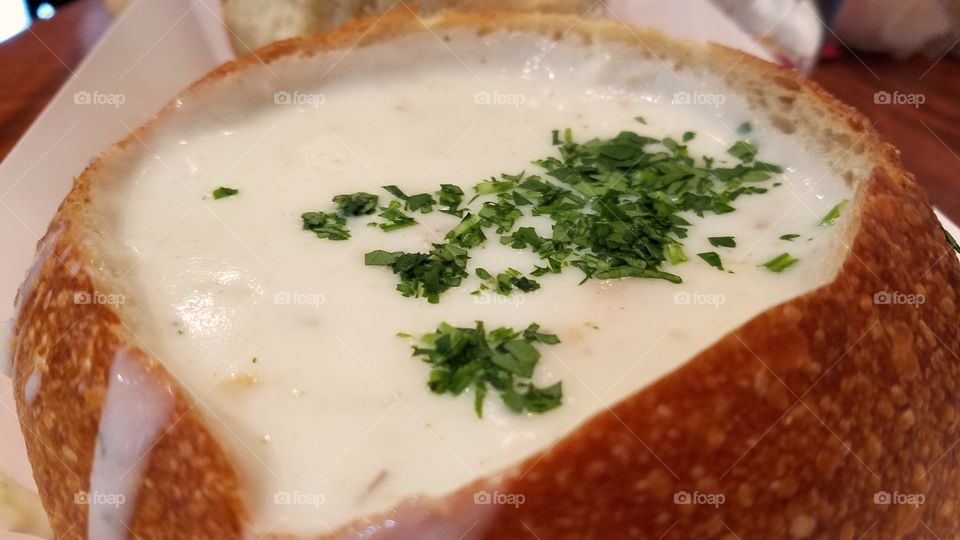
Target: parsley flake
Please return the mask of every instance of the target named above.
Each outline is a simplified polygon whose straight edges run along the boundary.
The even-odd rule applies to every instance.
[[[524,276],[517,270],[510,268],[494,276],[488,271],[482,268],[477,268],[475,273],[483,282],[481,289],[474,293],[478,293],[483,290],[491,289],[500,295],[509,296],[515,289],[525,293],[534,291],[540,288],[540,284],[536,281]]]
[[[306,212],[301,215],[304,230],[309,230],[315,233],[318,238],[339,241],[350,239],[350,232],[345,228],[346,219],[338,215],[324,212]]]
[[[706,252],[702,253],[699,253],[696,255],[712,266],[720,270],[724,270],[720,256],[715,252]]]
[[[728,236],[722,237],[709,237],[708,240],[711,245],[715,247],[719,247],[736,248],[736,242],[734,237]]]
[[[833,207],[823,218],[820,222],[820,226],[829,226],[834,224],[841,214],[842,211],[850,201],[845,199]]]
[[[212,195],[215,200],[219,200],[220,199],[237,195],[239,192],[239,190],[234,188],[224,187],[221,186],[212,191]]]
[[[411,226],[417,224],[416,220],[404,213],[401,209],[402,205],[398,201],[394,200],[389,202],[386,207],[381,207],[378,216],[386,221],[382,223],[370,223],[369,226],[376,226],[387,232]]]
[[[960,253],[960,245],[954,237],[941,225],[941,227],[948,243],[954,250]]]
[[[756,146],[746,141],[741,140],[735,143],[732,147],[727,150],[727,153],[739,159],[744,162],[749,162],[753,161],[759,151]]]
[[[333,199],[339,213],[345,216],[359,216],[373,214],[376,210],[379,199],[377,195],[361,192],[350,194],[337,195]]]
[[[794,264],[799,261],[798,259],[785,252],[761,265],[773,272],[780,273]]]

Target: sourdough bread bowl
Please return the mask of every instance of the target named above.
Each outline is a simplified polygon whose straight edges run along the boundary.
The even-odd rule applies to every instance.
[[[957,386],[960,343],[956,322],[960,270],[922,190],[863,118],[796,74],[723,47],[693,45],[620,24],[549,15],[442,14],[425,19],[401,11],[311,38],[280,42],[211,72],[146,125],[96,159],[78,179],[39,245],[37,261],[20,290],[10,349],[18,414],[43,502],[58,538],[237,538],[250,536],[324,538],[875,538],[950,537],[960,530]],[[391,271],[363,265],[374,250],[429,250],[458,219],[448,214],[410,211],[410,196],[397,206],[420,223],[388,233],[350,218],[351,238],[336,242],[337,223],[304,231],[337,194],[376,191],[386,183],[409,195],[447,183],[468,191],[483,178],[548,178],[532,161],[591,149],[591,137],[612,156],[631,144],[686,165],[685,175],[705,174],[703,156],[760,173],[763,189],[703,212],[684,212],[683,249],[657,268],[681,279],[588,279],[576,267],[536,276],[541,289],[497,297],[471,277],[434,299],[399,294]],[[408,335],[430,333],[443,322],[466,329],[476,320],[520,330],[533,322],[560,339],[532,338],[541,354],[530,384],[563,383],[562,403],[526,402],[517,413],[490,392],[475,415],[476,386],[457,397],[427,389],[432,367],[410,356]],[[491,227],[489,241],[470,251],[471,262],[498,271],[515,264],[525,273],[540,260],[531,253],[498,244]]]

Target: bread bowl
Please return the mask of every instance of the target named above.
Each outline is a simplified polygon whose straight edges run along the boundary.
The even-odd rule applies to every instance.
[[[863,120],[794,75],[725,49],[695,47],[608,23],[536,16],[446,15],[421,22],[401,14],[313,39],[279,44],[260,53],[282,77],[277,81],[251,57],[217,71],[149,125],[103,156],[80,178],[40,247],[39,265],[21,290],[14,351],[18,410],[44,503],[59,536],[103,538],[131,533],[145,537],[228,537],[262,533],[431,537],[606,537],[613,533],[639,537],[831,537],[920,535],[925,526],[948,536],[956,529],[952,518],[955,426],[952,399],[957,268],[922,192]],[[218,215],[253,235],[263,225],[242,201],[257,194],[255,162],[181,192],[146,172],[181,166],[181,155],[165,145],[194,139],[191,131],[289,113],[275,102],[275,93],[302,90],[361,36],[363,46],[339,60],[350,64],[324,85],[324,106],[333,103],[337,83],[354,95],[388,81],[397,88],[416,89],[438,72],[463,85],[461,60],[496,91],[498,78],[484,71],[482,57],[497,69],[539,54],[557,38],[551,62],[589,72],[530,88],[516,94],[554,104],[532,90],[557,89],[561,105],[594,83],[650,85],[674,101],[673,75],[696,91],[727,80],[723,115],[745,102],[727,131],[695,116],[708,110],[627,103],[625,118],[608,117],[617,100],[598,100],[589,117],[611,123],[587,127],[558,125],[575,119],[551,109],[548,118],[529,108],[481,109],[482,116],[506,121],[517,114],[540,120],[529,139],[510,139],[463,180],[465,188],[486,175],[510,171],[552,151],[543,123],[588,134],[622,127],[672,133],[668,120],[678,116],[702,134],[731,136],[740,120],[750,120],[766,151],[791,168],[824,166],[834,198],[849,191],[853,200],[835,226],[823,229],[823,257],[806,256],[784,276],[794,290],[769,287],[766,305],[724,306],[720,323],[687,340],[694,351],[679,351],[661,365],[645,365],[631,385],[595,408],[577,397],[575,379],[564,375],[566,403],[543,416],[511,416],[488,399],[484,420],[474,418],[464,400],[431,396],[421,383],[409,389],[423,410],[469,426],[468,436],[500,420],[508,436],[578,412],[558,430],[543,429],[517,456],[496,454],[511,463],[485,474],[444,474],[446,485],[430,485],[428,497],[405,502],[407,490],[379,511],[352,507],[333,525],[267,521],[256,502],[290,491],[294,485],[257,486],[257,468],[271,483],[270,462],[250,459],[250,440],[230,428],[258,426],[221,418],[259,389],[271,379],[252,370],[241,345],[226,339],[223,366],[238,365],[219,402],[171,355],[159,350],[174,338],[157,319],[169,288],[196,269],[189,260],[175,262],[170,252],[128,275],[130,247],[145,253],[153,245],[136,216],[162,223],[184,196],[205,216]],[[465,326],[479,313],[493,324],[543,323],[568,343],[591,342],[549,316],[561,300],[603,316],[590,301],[573,297],[612,289],[572,289],[580,276],[566,273],[526,297],[521,309],[491,310],[445,297],[437,306],[395,294],[391,275],[358,264],[324,293],[329,307],[340,290],[357,295],[356,277],[378,295],[362,313],[378,333],[351,339],[359,345],[384,347],[369,357],[378,369],[419,369],[394,332],[426,332],[443,318]],[[293,241],[312,265],[322,263],[332,245],[299,232],[298,213],[324,204],[345,185],[331,192],[292,191],[284,214],[271,207],[271,236],[241,258],[256,267]],[[694,316],[678,307],[668,283],[627,281],[607,284],[636,303],[624,286],[671,302],[653,302],[658,316],[631,314],[648,326]],[[432,122],[419,131],[405,124],[406,145],[385,122],[377,124],[406,155],[420,156],[437,148],[421,138],[451,127],[437,110],[420,109]],[[128,495],[119,524],[100,530],[77,494]],[[138,433],[119,461],[142,474],[105,476],[94,455]],[[352,109],[349,118],[309,114],[309,119],[343,122],[332,134],[346,138],[376,136]],[[636,334],[644,350],[657,340],[609,315],[596,330],[617,341]],[[185,156],[206,176],[201,157],[241,153],[270,132],[254,122],[247,143]],[[414,184],[416,159],[393,158],[376,166]],[[880,492],[928,495],[924,505],[876,505]],[[930,301],[918,306],[874,302],[877,293],[924,294]],[[222,182],[241,188],[239,197],[217,201],[201,197]],[[432,454],[414,455],[443,472],[446,448],[431,444]],[[723,505],[682,504],[686,494],[724,495]],[[563,369],[563,352],[543,360],[548,383]],[[680,265],[688,286],[715,269]],[[837,202],[833,198],[806,212],[810,228]],[[285,328],[256,324],[233,335],[283,333]],[[410,239],[409,230],[371,237],[378,245]],[[292,140],[282,137],[258,157],[267,162]],[[483,504],[485,495],[510,494],[517,505]],[[139,386],[143,407],[127,393],[117,375]],[[737,272],[762,281],[756,262],[735,267]],[[163,243],[158,248],[199,256],[204,250]],[[281,292],[321,294],[292,280]],[[362,483],[375,486],[381,469],[354,467],[367,473]],[[323,512],[336,503],[337,492],[303,492],[324,497]],[[303,363],[292,374],[309,381],[317,370]],[[280,422],[286,405],[278,403],[263,422]],[[287,159],[277,177],[303,177]],[[186,325],[185,334],[202,343],[203,325]],[[451,110],[474,110],[474,90]],[[309,477],[317,466],[311,461],[288,474]],[[328,317],[365,307],[341,303]],[[306,519],[321,513],[302,498]],[[400,317],[374,318],[402,304]],[[351,73],[371,77],[375,84],[351,81]],[[349,373],[338,373],[335,386],[352,382]],[[742,204],[776,200],[776,191]],[[370,111],[383,112],[384,103],[368,100]],[[407,471],[407,484],[428,474]],[[316,430],[324,444],[335,430]],[[681,329],[695,333],[702,328],[686,321]],[[145,174],[133,176],[130,165],[144,166]],[[923,340],[904,342],[914,328]],[[261,366],[271,358],[250,351]],[[355,188],[374,191],[380,180]],[[356,479],[337,488],[357,489]]]

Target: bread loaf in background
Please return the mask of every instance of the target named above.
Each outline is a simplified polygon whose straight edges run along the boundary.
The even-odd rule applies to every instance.
[[[241,55],[278,40],[318,33],[334,28],[359,17],[380,15],[392,9],[416,9],[425,16],[446,9],[464,11],[498,10],[568,14],[593,13],[603,2],[583,0],[427,0],[404,2],[397,0],[223,0],[224,16],[235,52]]]

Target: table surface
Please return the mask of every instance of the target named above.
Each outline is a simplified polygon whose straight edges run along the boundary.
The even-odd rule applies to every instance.
[[[960,59],[915,57],[901,60],[878,55],[863,54],[844,51],[839,58],[823,61],[811,77],[843,101],[855,107],[868,117],[885,139],[900,149],[905,167],[915,175],[934,201],[953,221],[960,223],[960,151]],[[51,20],[38,22],[28,30],[0,45],[0,160],[2,160],[110,24],[111,17],[99,0],[80,0],[60,10]],[[919,97],[924,102],[920,106],[878,102],[876,92]]]

